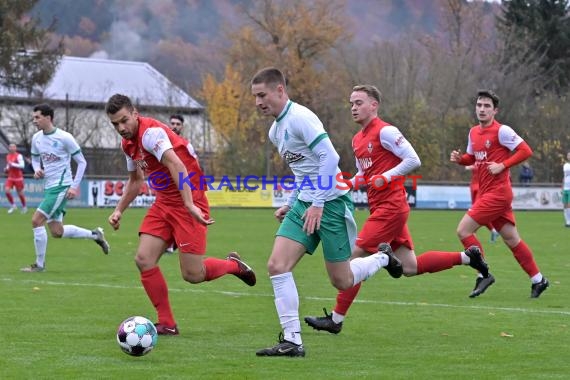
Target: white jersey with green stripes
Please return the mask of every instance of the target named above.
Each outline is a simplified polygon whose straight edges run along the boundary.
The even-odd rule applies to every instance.
[[[81,149],[73,136],[69,133],[58,128],[53,131],[45,135],[43,131],[38,131],[33,135],[31,147],[31,152],[32,156],[39,156],[43,165],[44,175],[44,188],[47,189],[59,186],[68,186],[72,184],[73,180],[70,162],[73,155],[80,153]]]
[[[319,178],[319,158],[312,150],[321,140],[329,138],[322,123],[314,112],[303,106],[289,100],[281,114],[274,121],[269,131],[269,139],[277,148],[279,153],[289,165],[295,177],[295,189],[299,190],[298,199],[307,202],[312,202],[317,191],[322,192],[322,189],[327,189],[325,201],[334,200],[348,191],[337,189],[337,175],[341,172],[337,165],[335,173],[328,173],[325,178]]]

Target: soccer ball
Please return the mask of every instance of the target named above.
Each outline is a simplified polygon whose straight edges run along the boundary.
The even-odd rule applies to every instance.
[[[139,316],[133,316],[125,320],[119,325],[116,336],[117,341],[123,352],[133,356],[143,356],[150,352],[154,347],[156,345],[158,336],[157,331],[153,323],[147,318]]]

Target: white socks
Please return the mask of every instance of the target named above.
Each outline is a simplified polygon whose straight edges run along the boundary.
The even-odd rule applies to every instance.
[[[300,333],[301,329],[299,317],[299,298],[292,272],[288,272],[270,277],[274,290],[275,300],[275,304],[280,323],[283,329],[285,339],[298,345],[302,344],[301,335]]]
[[[62,237],[65,238],[77,238],[90,239],[95,240],[96,236],[93,234],[91,230],[89,230],[73,225],[64,225],[63,228],[63,233]]]
[[[33,228],[35,252],[36,252],[36,264],[40,267],[45,267],[45,258],[47,247],[47,243],[48,239],[47,232],[45,226],[40,226],[42,227]],[[96,236],[89,230],[73,225],[63,225],[63,233],[62,237],[67,238],[77,238],[90,239],[95,240]]]
[[[350,262],[350,267],[354,277],[353,282],[353,286],[367,279],[373,275],[381,268],[387,266],[389,262],[389,258],[386,254],[382,253],[376,253],[369,256],[352,259]]]
[[[346,316],[339,314],[333,310],[332,313],[332,319],[334,323],[338,324],[343,322]]]
[[[33,228],[34,239],[34,243],[36,256],[36,264],[40,267],[45,267],[45,259],[47,244],[48,239],[46,230],[44,226],[40,226],[42,227]]]
[[[462,251],[460,252],[461,256],[461,260],[463,265],[467,265],[470,264],[470,257],[466,255],[465,251]]]
[[[531,278],[531,283],[533,284],[540,283],[543,279],[543,277],[541,273],[540,272],[538,273],[532,277]]]

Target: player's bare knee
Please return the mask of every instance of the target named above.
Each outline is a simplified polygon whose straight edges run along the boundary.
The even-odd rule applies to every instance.
[[[181,274],[183,279],[187,282],[194,284],[200,283],[204,281],[205,279],[204,273],[200,272],[201,273],[197,273],[188,271],[182,271]]]
[[[416,275],[417,275],[417,264],[413,263],[410,263],[407,261],[402,260],[403,275],[406,277],[412,277]]]
[[[508,237],[503,237],[503,242],[511,249],[515,247],[520,243],[521,239],[518,236],[514,237],[510,236]]]
[[[62,238],[63,234],[63,231],[55,230],[50,230],[51,234],[52,237],[55,238]]]
[[[287,263],[281,262],[274,260],[270,259],[267,264],[267,269],[270,276],[271,276],[277,275],[289,272],[293,269],[289,267],[288,267]]]
[[[459,239],[461,240],[467,238],[472,233],[468,233],[464,230],[460,228],[459,227],[456,231],[456,233]]]
[[[134,260],[137,267],[141,273],[151,269],[156,266],[156,262],[145,256],[140,254],[136,254]]]
[[[42,227],[45,223],[43,219],[44,218],[39,218],[34,215],[32,218],[32,227],[35,228]]]
[[[354,286],[353,285],[353,280],[349,278],[342,276],[331,276],[330,279],[331,283],[336,289],[341,290],[345,290],[349,289]]]
[[[354,286],[352,282],[344,280],[341,280],[337,281],[331,281],[332,285],[337,289],[342,291],[345,290],[349,289]]]
[[[63,226],[60,225],[56,223],[51,223],[49,224],[48,224],[51,235],[54,238],[62,238],[64,231]]]

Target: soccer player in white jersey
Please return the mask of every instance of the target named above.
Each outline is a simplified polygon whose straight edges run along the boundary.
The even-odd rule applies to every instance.
[[[99,245],[106,255],[109,251],[109,245],[105,238],[101,227],[91,230],[72,225],[63,225],[63,219],[67,200],[75,198],[78,194],[80,185],[86,166],[86,161],[77,142],[71,134],[53,126],[54,110],[47,104],[38,104],[33,109],[33,123],[38,130],[33,136],[31,145],[32,161],[35,179],[44,179],[44,198],[32,217],[36,262],[20,270],[24,272],[42,272],[46,269],[45,260],[47,245],[47,233],[45,227],[46,222],[53,237],[58,238],[70,238],[91,239]],[[77,170],[73,178],[70,164],[72,156],[77,165]]]
[[[340,170],[338,166],[339,157],[318,117],[307,108],[290,100],[287,93],[285,77],[277,68],[265,68],[258,72],[251,81],[251,89],[257,106],[263,114],[275,118],[268,135],[295,175],[295,188],[286,205],[279,208],[274,215],[281,224],[277,232],[272,252],[268,262],[268,270],[274,291],[275,304],[282,329],[278,343],[274,346],[257,351],[257,356],[275,356],[304,357],[305,353],[300,333],[301,329],[299,317],[299,298],[292,271],[305,253],[312,254],[322,241],[325,264],[331,283],[339,290],[348,289],[373,275],[382,267],[392,270],[398,267],[401,275],[401,263],[390,253],[378,252],[367,257],[349,260],[356,236],[357,228],[353,216],[354,208],[350,194],[338,184]]]
[[[566,161],[563,167],[563,172],[562,195],[563,195],[562,200],[563,205],[564,209],[565,225],[566,227],[570,227],[570,152],[568,152],[566,157]]]

